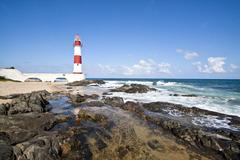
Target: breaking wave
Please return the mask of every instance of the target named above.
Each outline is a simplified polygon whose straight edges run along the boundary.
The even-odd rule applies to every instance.
[[[99,86],[106,89],[111,89],[120,87],[125,84],[141,84],[149,86],[157,89],[157,91],[153,91],[146,93],[140,93],[132,94],[120,92],[113,92],[111,96],[116,96],[123,97],[125,101],[155,102],[160,101],[181,104],[188,107],[196,107],[221,113],[232,115],[240,116],[240,93],[236,92],[231,92],[214,88],[208,87],[212,85],[206,84],[207,85],[201,84],[200,86],[197,82],[196,84],[189,83],[159,80],[140,80],[142,81],[136,80],[107,80],[105,84]]]

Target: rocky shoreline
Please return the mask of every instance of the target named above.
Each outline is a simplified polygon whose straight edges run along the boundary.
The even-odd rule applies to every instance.
[[[146,103],[130,102],[124,102],[123,98],[105,96],[113,92],[142,93],[154,90],[144,85],[127,85],[100,95],[95,94],[87,95],[73,94],[66,91],[62,92],[50,93],[46,91],[40,91],[24,94],[18,94],[6,96],[0,98],[12,99],[12,103],[0,104],[0,160],[9,160],[13,159],[22,160],[38,160],[47,159],[51,160],[60,159],[230,159],[234,160],[240,159],[240,117],[227,115],[196,108],[188,108],[181,105],[163,102]],[[65,85],[70,87],[93,85],[103,84],[103,81],[85,81]],[[218,121],[220,126],[217,126],[214,120]]]

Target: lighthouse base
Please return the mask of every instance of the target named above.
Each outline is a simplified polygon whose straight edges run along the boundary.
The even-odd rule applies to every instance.
[[[37,79],[44,82],[57,82],[62,81],[71,82],[83,80],[85,79],[85,75],[81,73],[78,74],[74,73],[23,73],[16,69],[0,69],[0,76],[5,77],[5,78],[23,82],[30,79]]]
[[[85,79],[85,75],[82,73],[75,73],[71,74],[66,74],[66,79],[69,81],[67,82],[71,82],[83,80]]]

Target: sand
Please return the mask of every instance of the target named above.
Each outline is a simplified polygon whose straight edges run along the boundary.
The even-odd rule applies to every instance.
[[[0,96],[4,96],[12,94],[27,93],[29,93],[33,91],[46,90],[51,93],[51,92],[60,91],[62,88],[62,84],[60,83],[41,82],[40,82],[0,82]],[[8,99],[0,99],[0,104],[3,103],[9,102],[12,100]]]

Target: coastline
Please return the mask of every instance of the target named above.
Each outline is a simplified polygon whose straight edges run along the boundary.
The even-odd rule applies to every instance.
[[[172,103],[158,102],[143,103],[141,102],[125,101],[120,97],[114,97],[111,92],[148,92],[153,90],[147,86],[141,85],[131,85],[124,87],[111,90],[99,87],[103,82],[94,80],[86,84],[84,83],[66,84],[37,83],[33,82],[20,84],[9,83],[3,82],[10,88],[7,92],[1,91],[1,97],[13,95],[16,97],[10,97],[9,105],[5,105],[5,115],[0,115],[0,126],[2,126],[0,133],[4,134],[0,138],[5,138],[4,143],[5,148],[8,147],[8,155],[20,158],[26,157],[30,159],[37,157],[40,159],[46,156],[50,159],[58,159],[62,158],[69,159],[105,159],[109,158],[120,159],[221,159],[237,159],[240,153],[238,140],[240,137],[240,118],[196,108],[188,108],[182,105],[177,105]],[[197,116],[209,121],[209,117],[216,118],[222,122],[228,124],[231,128],[218,128],[214,126],[206,126],[199,121],[193,121]],[[45,145],[39,145],[39,140],[43,140]],[[14,122],[20,119],[22,119],[21,124]],[[11,121],[12,125],[3,127]],[[54,142],[55,146],[46,145]],[[25,137],[21,134],[29,132]],[[27,127],[27,125],[35,126],[32,128]],[[50,149],[52,152],[43,153]],[[11,129],[14,125],[15,129]]]

